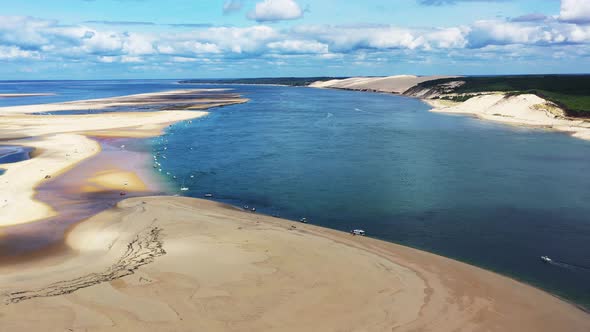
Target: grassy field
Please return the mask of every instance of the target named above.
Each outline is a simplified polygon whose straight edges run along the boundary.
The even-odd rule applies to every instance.
[[[555,103],[566,110],[567,114],[571,116],[586,117],[590,117],[590,75],[528,75],[524,76],[501,76],[479,77],[466,77],[459,79],[467,83],[453,90],[454,93],[467,94],[481,92],[494,91],[507,92],[516,94],[531,93],[539,96]],[[440,84],[459,80],[455,78],[430,81],[419,84],[420,87],[427,88],[435,87]]]
[[[178,83],[191,84],[207,83],[210,84],[272,84],[276,85],[297,86],[306,86],[316,81],[326,81],[334,79],[340,79],[343,77],[278,77],[276,78],[254,78],[232,79],[203,79],[187,80],[181,81]]]

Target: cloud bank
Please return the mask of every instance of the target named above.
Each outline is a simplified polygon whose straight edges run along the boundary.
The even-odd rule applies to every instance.
[[[214,26],[207,24],[182,24],[180,30],[176,25],[126,21],[91,21],[73,25],[64,24],[58,21],[26,16],[0,16],[0,63],[9,64],[3,68],[21,68],[26,69],[65,66],[108,68],[144,71],[196,68],[209,71],[224,70],[232,66],[284,66],[304,66],[316,74],[331,67],[358,68],[364,72],[371,68],[389,68],[400,62],[416,67],[443,63],[448,67],[475,64],[483,68],[494,62],[503,61],[525,65],[533,63],[582,63],[587,67],[575,66],[577,70],[590,70],[590,2],[583,0],[562,0],[560,15],[552,17],[534,13],[508,19],[478,20],[470,24],[446,27],[413,28],[390,25],[359,24],[347,25],[322,25],[298,24],[288,27],[271,24],[276,21],[300,18],[303,14],[301,7],[293,0],[265,0],[257,2],[248,16],[259,22],[249,26]],[[232,0],[224,2],[224,11],[241,10],[244,2]]]

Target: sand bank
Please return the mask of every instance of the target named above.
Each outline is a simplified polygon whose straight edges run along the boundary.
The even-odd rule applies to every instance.
[[[225,89],[188,89],[130,95],[117,97],[85,100],[57,103],[29,105],[2,107],[0,109],[0,115],[13,114],[40,113],[81,110],[101,110],[115,107],[160,106],[160,109],[167,109],[170,107],[178,108],[180,106],[197,107],[204,102],[214,103],[219,104],[213,106],[222,106],[247,102],[247,99],[241,98],[239,94],[229,92]],[[210,105],[203,108],[208,108],[213,107]]]
[[[520,125],[543,128],[569,133],[574,137],[590,140],[590,120],[571,118],[566,116],[564,111],[553,104],[533,94],[526,94],[511,96],[507,96],[500,93],[491,93],[473,97],[462,103],[454,103],[441,100],[424,100],[436,108],[431,111],[438,112],[475,115],[480,118],[513,125]]]
[[[455,77],[457,76],[424,76],[402,75],[395,75],[397,76],[381,77],[356,77],[344,79],[339,79],[327,81],[321,81],[312,83],[309,87],[322,88],[333,88],[351,90],[382,92],[401,94],[417,84],[428,81],[445,78]]]
[[[218,203],[179,197],[131,198],[120,202],[116,208],[102,213],[74,227],[69,233],[66,243],[72,250],[53,256],[46,261],[0,266],[0,298],[6,305],[0,306],[0,331],[62,330],[107,331],[463,331],[589,331],[590,316],[569,304],[538,290],[501,276],[445,258],[385,242],[241,211]]]
[[[0,179],[0,227],[25,223],[54,216],[56,212],[50,207],[34,199],[35,187],[39,184],[50,179],[100,151],[100,146],[93,140],[85,136],[147,137],[159,135],[166,126],[175,122],[197,118],[209,114],[202,111],[177,110],[150,112],[129,112],[76,115],[30,115],[25,113],[44,111],[53,111],[69,107],[78,109],[82,106],[99,109],[113,106],[162,105],[169,107],[191,107],[202,97],[211,102],[213,93],[220,99],[213,105],[218,106],[237,103],[235,94],[221,94],[222,90],[180,90],[161,93],[155,93],[58,104],[35,105],[0,108],[0,139],[8,140],[2,144],[26,145],[35,149],[35,156],[29,160],[7,164],[0,164],[0,168],[7,170]],[[103,174],[96,179],[101,183],[94,188],[113,188],[113,179],[122,180],[121,176]],[[127,174],[123,177],[137,183]],[[211,107],[211,104],[203,104],[203,107]]]
[[[10,98],[27,97],[46,96],[52,96],[56,94],[52,93],[0,93],[0,98]]]

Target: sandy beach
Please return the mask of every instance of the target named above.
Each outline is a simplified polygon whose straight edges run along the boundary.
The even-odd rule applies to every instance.
[[[251,213],[213,202],[179,197],[130,198],[71,229],[65,241],[68,248],[40,261],[0,267],[0,296],[4,304],[0,308],[0,331],[26,331],[42,329],[49,331],[293,331],[589,331],[590,316],[577,308],[541,291],[489,272],[441,257],[385,242]]]

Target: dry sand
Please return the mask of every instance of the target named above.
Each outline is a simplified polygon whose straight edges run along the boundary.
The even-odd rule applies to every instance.
[[[590,121],[584,119],[568,118],[563,111],[551,103],[533,94],[525,94],[513,96],[506,96],[500,93],[491,93],[470,98],[466,101],[461,103],[451,103],[439,100],[425,100],[435,108],[431,111],[438,112],[474,115],[482,119],[495,121],[508,124],[529,126],[542,128],[569,133],[574,137],[590,140]]]
[[[381,77],[356,77],[344,79],[339,79],[322,82],[321,81],[312,83],[309,87],[322,88],[333,88],[351,90],[373,91],[402,94],[409,89],[420,83],[432,80],[446,78],[455,77],[457,76],[424,76],[402,75],[395,75],[397,76]]]
[[[68,235],[66,243],[71,248],[42,261],[0,267],[0,298],[6,305],[0,306],[0,331],[270,331],[544,331],[590,331],[590,315],[544,292],[509,279],[459,262],[389,243],[242,211],[213,202],[177,197],[130,198],[119,203],[117,208],[100,214],[74,227]]]

